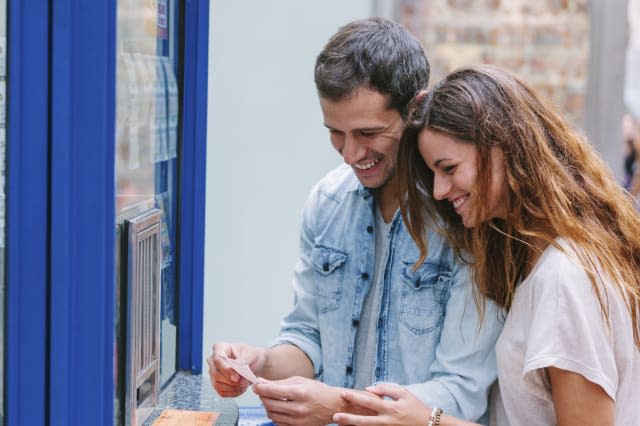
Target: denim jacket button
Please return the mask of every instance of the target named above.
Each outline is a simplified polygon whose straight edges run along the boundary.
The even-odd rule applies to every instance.
[[[361,276],[363,280],[368,280],[369,278],[369,274],[367,272],[363,272]]]
[[[378,328],[381,328],[383,324],[383,322],[382,318],[379,318],[378,323]]]
[[[351,374],[353,370],[351,366],[347,366],[346,369],[346,374],[350,375]]]
[[[370,224],[368,227],[367,225],[367,232],[371,234],[372,232],[373,234],[373,228]]]
[[[327,272],[328,270],[329,272],[329,263],[327,262],[325,262],[322,267],[323,271]]]
[[[376,367],[375,372],[376,377],[379,377],[381,373],[380,368],[381,367]]]
[[[358,319],[354,319],[352,320],[352,324],[354,327],[358,327],[359,323],[359,320]]]

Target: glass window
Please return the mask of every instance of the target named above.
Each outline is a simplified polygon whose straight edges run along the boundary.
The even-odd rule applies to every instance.
[[[116,313],[116,425],[121,422],[125,413],[126,360],[127,346],[142,344],[138,341],[131,342],[126,336],[127,267],[129,260],[125,258],[127,239],[124,222],[155,208],[161,210],[160,239],[161,243],[160,266],[160,386],[166,385],[176,371],[177,355],[177,328],[176,237],[177,173],[179,98],[179,88],[176,76],[177,62],[176,14],[178,10],[175,0],[120,0],[117,7],[116,92],[116,195]],[[138,394],[140,401],[145,395]]]

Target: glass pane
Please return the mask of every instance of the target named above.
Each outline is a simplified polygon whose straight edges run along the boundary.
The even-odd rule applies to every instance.
[[[161,264],[160,385],[166,384],[176,371],[177,354],[176,279],[175,249],[176,245],[176,220],[179,89],[176,77],[177,63],[176,13],[178,9],[174,0],[118,0],[116,70],[116,225],[116,290],[116,357],[117,363],[116,416],[123,416],[126,354],[128,341],[125,336],[126,282],[125,268],[128,261],[121,253],[127,240],[122,222],[152,208],[162,210],[161,235]]]
[[[6,61],[7,35],[6,0],[0,0],[0,425],[4,425],[4,349],[5,339],[4,335],[5,299],[5,220],[6,215],[5,204],[6,138],[6,72],[7,66]]]

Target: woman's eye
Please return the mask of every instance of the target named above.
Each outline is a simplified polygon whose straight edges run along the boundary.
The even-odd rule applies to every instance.
[[[450,175],[454,173],[456,168],[456,166],[452,165],[451,166],[447,166],[443,167],[443,172],[446,174]]]

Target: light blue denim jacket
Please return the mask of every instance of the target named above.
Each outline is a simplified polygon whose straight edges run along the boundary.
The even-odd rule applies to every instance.
[[[392,382],[404,385],[422,401],[431,407],[438,406],[447,413],[465,419],[476,420],[486,412],[489,388],[497,377],[494,346],[503,324],[495,304],[487,302],[482,327],[475,303],[468,269],[455,261],[452,251],[437,234],[429,234],[428,258],[414,273],[413,268],[419,254],[397,211],[391,226],[390,238],[377,331],[377,351],[372,382]],[[343,165],[331,172],[315,186],[305,206],[302,222],[299,260],[296,265],[293,283],[295,305],[282,322],[280,334],[273,344],[293,344],[307,354],[313,364],[317,379],[333,386],[351,388],[354,383],[355,340],[359,317],[373,275],[375,238],[374,199],[370,191],[362,186],[348,166]]]

